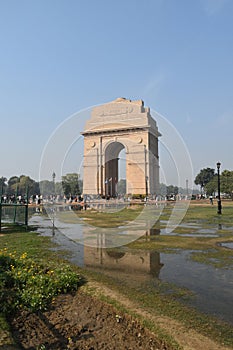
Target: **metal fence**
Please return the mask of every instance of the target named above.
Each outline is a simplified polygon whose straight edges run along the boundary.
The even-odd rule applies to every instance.
[[[28,204],[4,204],[0,203],[0,231],[1,233],[3,223],[7,223],[22,224],[26,226],[27,228],[28,224]]]

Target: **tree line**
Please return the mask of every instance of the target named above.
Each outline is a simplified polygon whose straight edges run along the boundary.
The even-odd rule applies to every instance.
[[[214,195],[218,190],[218,176],[216,172],[215,173],[215,169],[207,167],[202,169],[201,170],[197,175],[194,181],[195,185],[200,185],[201,190],[202,194],[204,192],[208,195]],[[232,197],[233,193],[233,171],[227,170],[225,170],[221,173],[220,178],[220,187],[221,193],[225,194],[230,197]]]
[[[23,196],[27,194],[29,197],[35,195],[45,195],[43,196],[57,195],[69,197],[70,196],[78,196],[82,194],[83,184],[82,180],[80,178],[79,174],[75,173],[69,173],[61,177],[63,181],[57,182],[50,180],[43,180],[38,182],[25,175],[13,176],[8,179],[5,177],[0,177],[0,190],[2,195],[11,196]],[[172,185],[166,185],[162,183],[160,185],[159,195],[163,196],[172,195],[183,194],[187,195],[187,189]],[[126,195],[126,179],[121,179],[118,183],[117,191],[119,195]],[[189,194],[191,193],[191,189],[189,189]]]
[[[44,180],[38,182],[25,175],[13,176],[8,179],[3,176],[0,179],[0,187],[1,195],[4,195],[8,197],[15,196],[22,196],[29,195],[27,196],[42,195],[47,196],[51,195],[70,196],[79,196],[82,192],[82,181],[78,173],[69,173],[61,177],[63,181],[59,182]]]
[[[69,173],[61,177],[62,178],[60,182],[45,180],[38,182],[32,179],[28,175],[13,176],[8,179],[3,176],[0,179],[0,190],[2,195],[11,196],[26,195],[27,192],[28,196],[39,195],[57,195],[69,197],[70,196],[78,196],[82,194],[83,184],[79,174],[75,173]],[[205,193],[208,195],[214,195],[218,189],[218,177],[215,169],[207,167],[202,169],[196,176],[194,182],[196,185],[200,185],[201,193]],[[220,174],[221,192],[231,197],[233,193],[233,171],[225,170]],[[190,195],[190,189],[186,189],[171,185],[160,184],[160,195],[168,195],[181,193],[182,194],[186,194],[188,190]],[[118,194],[126,194],[126,179],[121,179],[118,184]]]
[[[156,195],[159,195],[163,197],[174,195],[178,195],[179,194],[184,196],[189,195],[192,193],[198,193],[198,191],[193,191],[192,189],[188,188],[184,188],[172,185],[167,185],[163,183],[160,183],[159,188],[159,193]],[[117,185],[117,193],[120,195],[125,195],[126,193],[126,179],[120,179]]]

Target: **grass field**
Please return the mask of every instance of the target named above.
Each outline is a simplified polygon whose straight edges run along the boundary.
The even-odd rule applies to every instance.
[[[175,251],[173,249],[196,250],[192,255],[193,260],[223,268],[232,268],[233,250],[224,248],[218,244],[222,242],[233,242],[232,228],[233,224],[233,202],[223,202],[222,215],[218,215],[216,205],[211,206],[206,202],[191,204],[182,222],[182,226],[176,228],[172,235],[161,234],[148,238],[144,237],[130,244],[131,249],[155,250],[161,252]],[[121,293],[138,305],[138,307],[161,316],[168,316],[179,321],[188,329],[194,329],[201,334],[216,340],[220,344],[224,344],[233,347],[232,326],[205,315],[181,303],[180,299],[189,297],[189,291],[180,289],[167,284],[158,284],[158,288],[152,293],[145,291],[133,289],[118,283],[109,277],[72,266],[73,270],[80,273],[88,280],[96,281]],[[49,237],[42,237],[32,231],[26,231],[21,227],[10,226],[0,238],[0,250],[21,256],[25,254],[35,261],[39,261],[45,265],[49,262],[54,266],[59,265],[67,257],[65,252],[59,254],[52,251],[53,246]],[[133,221],[141,212],[143,207],[139,205],[113,213],[105,213],[89,210],[76,213],[78,220],[86,221],[93,226],[104,227],[118,227]],[[0,314],[0,321],[1,331],[0,336],[3,340],[3,344],[12,343],[9,327],[3,314]],[[159,219],[155,225],[156,228],[162,231],[173,207],[169,205],[164,208]],[[210,230],[216,230],[216,237],[203,237],[203,232]],[[66,215],[63,219],[61,212],[61,219],[68,222],[74,218]],[[165,292],[173,289],[172,293]],[[112,303],[111,297],[108,302]]]

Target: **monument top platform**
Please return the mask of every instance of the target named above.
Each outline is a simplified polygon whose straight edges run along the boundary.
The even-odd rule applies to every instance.
[[[127,99],[123,97],[120,97],[115,100],[109,103],[116,103],[114,102],[121,103],[125,103],[134,104],[144,107],[144,101],[142,100],[133,100]]]
[[[133,100],[127,99],[123,97],[120,97],[112,101],[93,108],[91,112],[91,117],[86,124],[83,134],[90,134],[100,132],[107,132],[111,130],[136,129],[140,129],[145,128],[150,129],[150,132],[157,136],[160,136],[157,126],[156,121],[152,117],[150,113],[150,108],[144,106],[144,100]]]

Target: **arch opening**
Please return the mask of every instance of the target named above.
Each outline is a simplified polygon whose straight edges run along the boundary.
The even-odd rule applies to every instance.
[[[105,154],[105,166],[104,164],[105,172],[105,195],[108,197],[116,197],[118,194],[118,184],[120,176],[119,170],[119,156],[125,148],[125,146],[121,143],[116,141],[111,143],[106,147]]]
[[[119,171],[119,179],[117,185],[117,190],[118,196],[126,195],[127,191],[127,184],[126,165],[126,150],[125,148],[121,150],[118,157],[119,159],[118,163]]]

